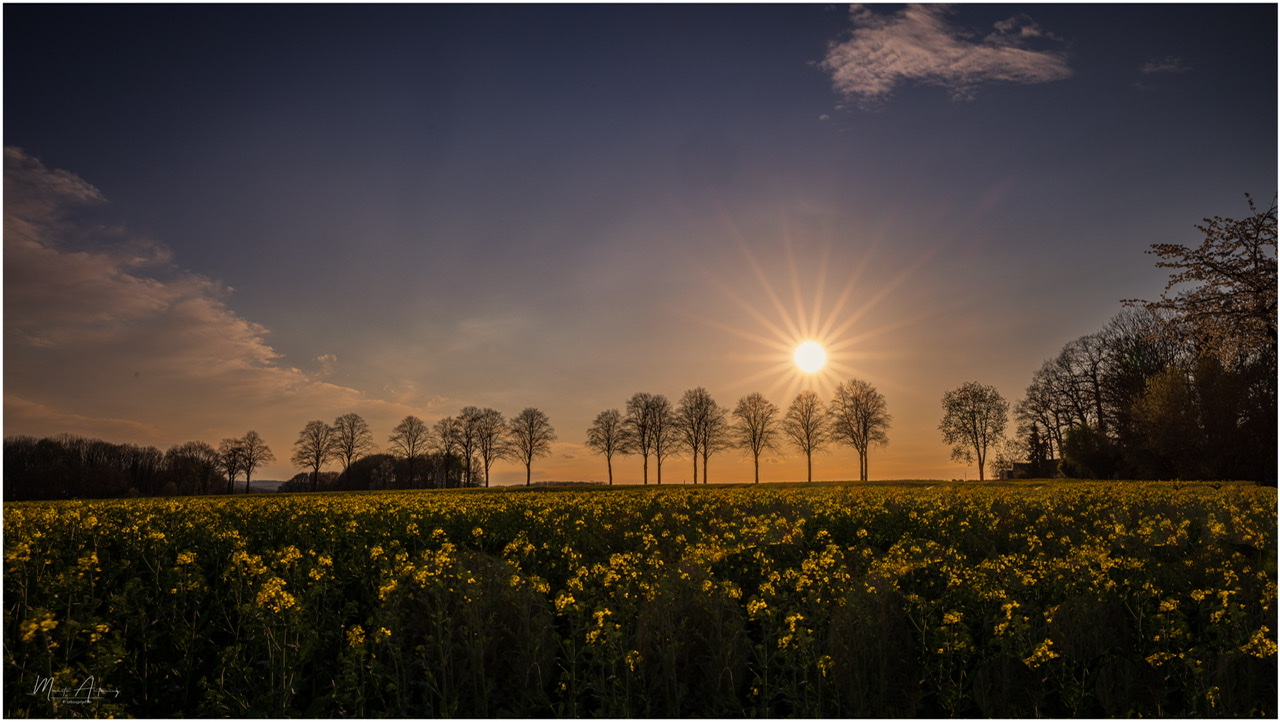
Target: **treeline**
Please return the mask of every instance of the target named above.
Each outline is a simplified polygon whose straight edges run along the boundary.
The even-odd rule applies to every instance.
[[[1059,458],[1063,475],[1080,478],[1275,480],[1277,459],[1277,343],[1276,204],[1260,213],[1249,200],[1251,215],[1243,220],[1213,217],[1197,227],[1206,237],[1198,248],[1159,243],[1148,252],[1161,258],[1157,266],[1174,270],[1164,294],[1156,301],[1128,300],[1129,309],[1112,319],[1101,331],[1073,340],[1037,370],[1023,400],[1016,406],[1021,450],[1036,472],[1043,472],[1049,459]]]
[[[188,442],[162,452],[155,447],[113,443],[102,440],[65,434],[54,437],[37,439],[29,436],[7,437],[4,441],[4,500],[87,498],[222,493],[230,491],[226,477],[219,468],[217,451],[204,442]]]
[[[527,484],[531,483],[533,460],[550,454],[550,444],[558,438],[546,414],[535,407],[526,408],[508,421],[499,410],[467,406],[456,416],[444,417],[431,426],[415,415],[406,416],[391,432],[386,453],[378,453],[375,438],[367,422],[357,414],[345,414],[330,424],[317,420],[307,423],[294,443],[293,466],[308,470],[292,478],[283,491],[320,491],[328,488],[351,489],[380,489],[453,488],[489,485],[491,465],[500,458],[524,464]],[[324,467],[333,463],[341,465],[341,472],[323,472]]]

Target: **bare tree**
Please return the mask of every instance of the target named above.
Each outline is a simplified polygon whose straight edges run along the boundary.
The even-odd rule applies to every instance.
[[[558,438],[545,413],[538,409],[530,407],[523,410],[510,421],[509,430],[515,457],[526,466],[526,486],[531,485],[531,464],[534,458],[551,455],[550,444]]]
[[[975,382],[967,382],[960,387],[945,393],[942,401],[944,416],[939,427],[947,444],[952,444],[952,456],[954,460],[970,463],[976,460],[979,473],[979,480],[985,480],[984,471],[988,449],[1001,442],[1004,437],[1009,405],[994,386],[988,386]]]
[[[653,422],[650,412],[651,400],[654,395],[646,392],[637,392],[626,402],[626,414],[624,421],[631,442],[630,451],[640,453],[643,458],[643,482],[646,486],[648,482],[648,468],[649,458],[655,444]]]
[[[708,422],[710,407],[714,402],[705,388],[699,387],[685,392],[674,411],[674,426],[682,446],[690,451],[692,462],[692,484],[698,484],[698,459],[705,426]]]
[[[617,453],[626,453],[630,447],[629,438],[622,414],[618,409],[609,409],[598,414],[588,431],[586,445],[593,450],[605,456],[607,462],[609,485],[613,485],[612,462],[613,455]]]
[[[333,432],[334,456],[342,465],[344,475],[353,462],[367,455],[375,450],[373,435],[368,425],[362,417],[355,413],[349,413],[336,418],[332,426]]]
[[[240,441],[242,452],[242,468],[246,477],[246,485],[245,494],[249,493],[252,473],[258,466],[275,460],[274,454],[262,439],[258,432],[251,430]]]
[[[458,417],[457,440],[463,463],[465,476],[465,486],[474,486],[473,471],[473,462],[479,443],[479,429],[481,421],[482,410],[473,406],[467,406],[462,409]]]
[[[408,477],[401,486],[405,488],[413,488],[415,479],[414,468],[416,460],[424,455],[431,440],[429,427],[419,418],[409,414],[393,429],[393,433],[389,438],[391,452],[396,456],[406,460]]]
[[[436,487],[449,487],[449,470],[455,457],[461,450],[461,440],[462,434],[461,425],[456,417],[445,417],[436,422],[434,429],[434,438],[437,452],[442,456],[444,463],[443,470],[444,476],[443,483],[437,483]]]
[[[491,465],[494,460],[504,457],[511,453],[510,444],[503,415],[497,410],[490,408],[484,408],[478,413],[475,419],[476,446],[482,462],[484,475],[484,486],[489,488],[489,474]]]
[[[716,402],[705,388],[699,387],[685,392],[674,414],[674,427],[683,446],[689,450],[693,458],[693,484],[698,482],[697,461],[700,455],[703,462],[703,484],[707,483],[707,467],[709,458],[713,453],[728,447],[728,412]]]
[[[335,456],[334,431],[330,426],[319,420],[314,420],[307,423],[294,444],[294,451],[291,461],[297,467],[311,470],[311,492],[318,491],[319,473],[323,466]]]
[[[852,445],[859,455],[859,476],[862,481],[868,480],[868,449],[873,444],[884,445],[888,443],[887,431],[892,418],[888,413],[885,398],[870,383],[851,378],[837,386],[831,408],[831,435],[833,439]]]
[[[807,389],[799,393],[790,405],[782,422],[782,428],[787,437],[807,456],[807,481],[812,482],[812,456],[815,451],[820,451],[826,444],[829,438],[828,417],[824,404],[815,392]]]
[[[1201,245],[1195,249],[1177,244],[1154,244],[1148,252],[1161,258],[1156,267],[1174,270],[1159,301],[1125,300],[1126,305],[1140,305],[1152,312],[1168,314],[1165,332],[1176,337],[1194,337],[1203,348],[1217,354],[1225,367],[1242,361],[1260,363],[1268,369],[1273,397],[1276,372],[1277,325],[1277,208],[1275,200],[1266,212],[1258,211],[1251,197],[1246,194],[1250,215],[1242,220],[1219,217],[1207,218],[1195,228],[1205,235]],[[1191,283],[1190,288],[1171,296],[1173,288]]]
[[[752,454],[755,470],[755,483],[759,484],[759,459],[764,450],[775,448],[775,437],[778,430],[778,407],[760,394],[754,392],[741,398],[732,413],[737,422],[731,431],[739,446]]]
[[[679,448],[679,442],[676,432],[674,412],[672,405],[665,395],[657,394],[650,397],[647,412],[650,418],[650,424],[653,434],[653,448],[657,470],[656,482],[660,485],[662,481],[662,461],[668,454],[675,453]]]
[[[236,476],[243,470],[243,450],[241,444],[242,439],[232,438],[223,438],[218,449],[221,467],[227,476],[228,485],[227,490],[228,495],[234,493],[234,484]]]

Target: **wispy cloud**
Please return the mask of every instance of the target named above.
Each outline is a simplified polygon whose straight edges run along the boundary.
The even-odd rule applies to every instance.
[[[1192,68],[1184,59],[1171,55],[1161,59],[1156,59],[1148,61],[1140,68],[1140,74],[1147,75],[1166,73],[1178,74],[1187,72]]]
[[[915,82],[943,87],[957,100],[971,100],[979,86],[997,83],[1035,84],[1064,79],[1073,74],[1063,52],[1029,47],[1058,39],[1022,13],[993,24],[993,31],[981,37],[950,22],[953,9],[939,5],[912,5],[894,14],[882,15],[857,4],[849,10],[853,27],[846,39],[831,43],[820,67],[829,73],[837,93],[866,107],[885,101],[900,84]]]
[[[164,445],[196,438],[216,442],[219,437],[258,427],[282,458],[295,433],[311,418],[329,419],[349,410],[390,419],[409,411],[401,405],[368,398],[356,390],[323,381],[336,358],[322,355],[318,375],[287,366],[267,341],[268,329],[237,314],[225,303],[230,291],[214,279],[177,269],[166,246],[84,220],[79,212],[105,201],[99,190],[72,173],[51,168],[17,148],[5,148],[4,288],[5,432],[39,435],[69,431],[115,440]]]

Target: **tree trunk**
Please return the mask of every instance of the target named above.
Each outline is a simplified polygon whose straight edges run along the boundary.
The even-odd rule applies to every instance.
[[[811,451],[806,452],[807,462],[807,474],[808,472],[807,482],[812,482],[812,470]]]
[[[608,485],[613,486],[613,479],[611,461],[611,456],[608,456],[606,460],[607,460],[608,474]]]
[[[757,452],[754,456],[754,470],[755,474],[754,483],[757,484],[759,483],[759,456]]]
[[[531,486],[531,462],[526,462],[526,486]],[[488,481],[486,477],[486,487],[488,487]]]

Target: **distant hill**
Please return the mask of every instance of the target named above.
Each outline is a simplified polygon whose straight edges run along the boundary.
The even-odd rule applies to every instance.
[[[284,482],[279,480],[255,480],[250,482],[250,493],[272,493],[277,491]],[[243,490],[242,482],[237,482],[237,490]]]

